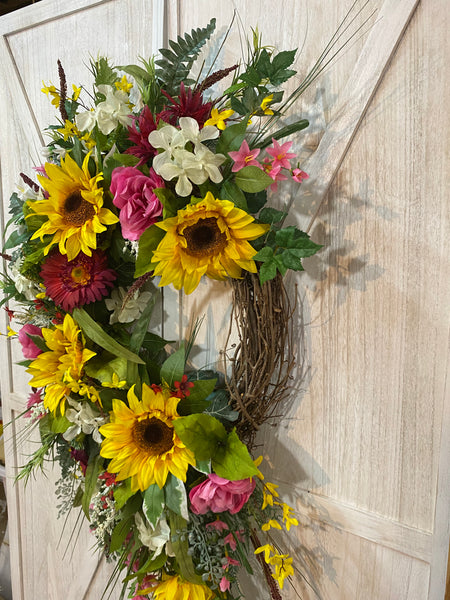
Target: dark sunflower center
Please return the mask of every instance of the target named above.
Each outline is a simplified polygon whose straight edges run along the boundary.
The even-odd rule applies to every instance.
[[[169,427],[166,423],[155,417],[151,417],[141,421],[137,421],[133,427],[132,433],[134,441],[139,448],[153,455],[160,455],[170,450],[173,446],[173,428]]]
[[[183,232],[187,245],[185,252],[196,257],[208,256],[217,254],[223,250],[227,241],[225,233],[221,232],[217,223],[217,219],[213,217],[201,219],[193,225],[186,227]]]
[[[69,195],[64,201],[63,210],[64,221],[68,224],[77,226],[81,226],[87,221],[93,218],[95,214],[94,206],[85,200],[82,196],[80,191],[76,190]]]

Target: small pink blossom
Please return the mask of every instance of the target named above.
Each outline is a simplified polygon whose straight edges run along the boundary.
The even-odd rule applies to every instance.
[[[220,591],[223,592],[230,589],[230,580],[229,580],[224,576],[223,576],[219,584]]]
[[[264,159],[263,167],[264,171],[274,180],[274,183],[270,186],[270,190],[274,192],[277,190],[278,181],[282,181],[288,179],[285,175],[281,173],[281,165],[275,165],[275,161],[272,162],[267,158]]]
[[[27,359],[34,359],[42,353],[42,351],[32,340],[29,336],[30,335],[38,336],[42,337],[41,329],[35,325],[29,324],[25,324],[21,329],[18,334],[18,338],[20,343],[21,343],[23,356]]]
[[[224,539],[224,542],[229,545],[232,551],[235,551],[237,546],[236,538],[240,541],[242,541],[242,530],[238,530],[233,533],[229,533]]]
[[[207,529],[214,529],[220,532],[224,531],[229,529],[229,526],[225,523],[219,519],[217,520],[206,524]]]
[[[238,560],[234,559],[229,556],[226,556],[226,564],[221,568],[226,569],[231,566],[240,566],[240,562]]]
[[[219,513],[228,511],[232,514],[239,512],[250,497],[255,487],[255,481],[251,478],[235,481],[231,481],[222,478],[214,474],[209,474],[206,480],[192,489],[189,495],[193,512],[197,514],[204,514],[210,510],[215,513]]]
[[[236,172],[247,166],[256,166],[261,167],[260,163],[254,159],[260,154],[260,149],[256,149],[250,150],[250,149],[246,140],[244,140],[241,145],[239,151],[231,151],[228,153],[233,160],[234,160],[234,164],[232,168],[232,172]]]
[[[295,168],[292,172],[292,179],[297,182],[300,183],[304,180],[309,178],[309,175],[305,172],[303,171],[299,168]]]
[[[290,169],[291,167],[289,159],[296,157],[296,153],[289,153],[288,151],[292,145],[292,141],[290,142],[286,142],[281,145],[272,137],[273,147],[267,148],[267,153],[274,158],[273,164],[275,167],[279,165],[282,168]]]
[[[29,418],[33,417],[32,416],[32,410],[31,412],[32,407],[42,402],[42,389],[31,388],[34,390],[29,394],[27,402],[27,411],[24,415],[24,417]],[[40,416],[44,416],[44,412],[43,414]]]
[[[113,202],[120,210],[119,216],[123,237],[132,241],[138,240],[144,231],[156,222],[162,213],[162,204],[154,193],[154,189],[165,187],[164,181],[158,176],[152,168],[148,177],[134,167],[118,167],[113,170],[110,189],[114,197]]]

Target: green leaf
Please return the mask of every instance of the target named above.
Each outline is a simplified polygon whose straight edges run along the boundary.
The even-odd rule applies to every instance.
[[[126,503],[137,491],[132,491],[131,486],[131,479],[129,478],[124,480],[120,485],[116,486],[113,493],[115,502],[115,509],[120,510]]]
[[[198,584],[202,584],[202,579],[195,571],[194,565],[191,557],[188,551],[189,547],[187,536],[181,536],[177,533],[185,529],[186,529],[186,520],[182,518],[182,517],[171,512],[169,517],[171,533],[172,546],[175,557],[179,567],[181,576],[187,581]]]
[[[246,446],[239,438],[234,428],[228,435],[226,446],[220,448],[212,459],[212,467],[215,473],[220,477],[231,480],[239,480],[254,476],[259,472],[254,464]]]
[[[112,359],[102,356],[100,357],[94,357],[87,362],[85,366],[85,371],[88,376],[98,380],[102,383],[111,383],[113,379],[113,374],[116,373],[120,380],[125,380],[127,372],[127,361],[123,358],[116,357]]]
[[[261,265],[259,273],[259,277],[261,285],[270,280],[275,278],[277,273],[277,264],[274,257],[272,260],[265,262]]]
[[[244,139],[247,128],[248,119],[245,118],[237,124],[229,125],[220,135],[216,148],[216,153],[226,154],[230,151],[238,151]]]
[[[164,490],[159,488],[157,484],[151,484],[143,494],[143,505],[142,507],[145,515],[149,523],[155,527],[163,511],[164,505]]]
[[[193,381],[194,387],[190,389],[190,395],[181,401],[178,406],[178,415],[185,416],[194,413],[201,413],[209,407],[210,403],[207,399],[213,391],[218,379],[214,379],[212,380],[199,380]]]
[[[286,217],[288,213],[271,207],[267,207],[262,209],[258,217],[258,220],[263,223],[273,224],[282,221]]]
[[[301,120],[286,126],[275,132],[271,133],[271,135],[266,138],[261,142],[257,144],[259,148],[264,149],[272,143],[272,138],[278,140],[288,136],[290,136],[297,132],[306,128],[309,126],[309,121],[305,119],[301,119]]]
[[[211,462],[212,461],[209,460],[205,461],[196,461],[196,464],[194,468],[198,471],[202,473],[207,474],[211,473]]]
[[[279,247],[290,249],[294,249],[303,253],[296,253],[297,256],[306,257],[315,254],[322,246],[313,242],[305,232],[299,230],[294,226],[290,226],[276,232],[275,242]]]
[[[110,545],[109,550],[111,553],[116,551],[120,549],[124,542],[128,534],[131,530],[134,522],[134,517],[129,517],[121,521],[116,525],[112,532]]]
[[[179,210],[185,207],[186,203],[186,198],[175,195],[170,188],[155,188],[154,191],[155,194],[158,198],[163,206],[163,217],[164,219],[176,216]]]
[[[61,415],[55,417],[51,412],[49,415],[49,422],[51,431],[56,434],[60,433],[64,433],[73,423],[68,420],[65,416]]]
[[[113,159],[119,163],[121,165],[126,166],[133,167],[137,165],[139,161],[139,158],[133,155],[129,154],[114,153],[113,155]]]
[[[47,346],[43,337],[39,335],[34,335],[29,333],[25,334],[30,338],[33,343],[43,352],[47,352],[49,349]]]
[[[141,364],[145,362],[138,356],[120,344],[105,332],[99,324],[91,318],[85,310],[81,308],[75,308],[73,312],[73,316],[75,320],[82,329],[85,336],[109,352],[120,358]]]
[[[253,258],[254,260],[262,262],[271,261],[273,258],[274,252],[271,246],[264,246]]]
[[[173,423],[176,432],[178,436],[187,447],[194,453],[196,460],[203,461],[208,460],[217,454],[218,449],[225,446],[227,441],[227,434],[225,428],[222,423],[210,415],[204,414],[195,414],[177,419]]]
[[[135,278],[139,277],[154,269],[154,265],[151,264],[153,254],[159,244],[165,235],[165,231],[164,231],[155,225],[153,225],[142,234],[139,240],[139,248],[136,263]]]
[[[225,390],[221,389],[214,392],[210,397],[210,402],[206,412],[220,421],[227,423],[236,421],[239,417],[239,412],[232,409],[229,404],[229,393]]]
[[[246,198],[248,206],[248,212],[252,214],[258,213],[267,202],[267,192],[268,191],[264,190],[256,194],[247,195]]]
[[[301,260],[302,256],[298,256],[296,253],[304,254],[302,250],[291,249],[287,249],[279,253],[281,259],[286,268],[296,271],[300,271],[304,270]]]
[[[176,514],[187,520],[189,519],[186,489],[184,483],[179,479],[170,473],[164,487],[164,493],[165,505]]]
[[[97,486],[98,477],[103,467],[103,458],[99,455],[91,455],[86,469],[85,480],[85,488],[82,499],[82,508],[88,520],[90,520],[89,511],[89,507],[92,496]]]
[[[219,196],[221,200],[228,200],[232,202],[238,208],[247,212],[248,212],[247,200],[243,192],[234,182],[230,181],[225,181],[221,187]]]
[[[124,66],[117,66],[117,69],[123,71],[128,74],[132,76],[137,82],[141,83],[146,82],[150,82],[152,79],[151,75],[147,71],[141,67],[137,65],[126,65]]]
[[[237,186],[245,192],[256,193],[268,188],[273,182],[272,178],[263,171],[263,170],[256,166],[251,165],[245,167],[237,172],[235,176],[235,182]]]
[[[156,75],[163,85],[162,86],[169,95],[176,95],[179,91],[180,81],[184,81],[185,85],[189,85],[188,76],[191,68],[201,49],[212,34],[215,28],[216,21],[214,17],[204,29],[199,28],[191,30],[191,34],[185,34],[184,38],[178,35],[177,42],[169,40],[170,49],[164,48],[159,50],[162,59],[155,61],[157,66]]]
[[[161,380],[165,381],[170,388],[174,388],[175,380],[180,382],[185,370],[185,351],[184,342],[180,344],[179,349],[168,357],[161,367]]]

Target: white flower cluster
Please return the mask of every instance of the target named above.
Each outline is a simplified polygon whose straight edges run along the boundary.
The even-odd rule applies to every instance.
[[[92,496],[89,508],[90,528],[96,537],[100,548],[104,549],[106,541],[111,534],[118,520],[118,515],[115,510],[115,501],[110,497],[113,487],[102,483],[99,491]]]
[[[108,310],[113,311],[110,317],[110,325],[118,322],[123,323],[130,323],[138,319],[141,314],[150,300],[152,296],[151,292],[137,290],[129,300],[123,305],[125,299],[128,291],[121,287],[113,289],[110,298],[105,300],[105,303]]]
[[[73,425],[64,432],[63,436],[66,441],[70,442],[78,436],[82,432],[88,435],[92,435],[94,441],[101,444],[103,438],[97,429],[107,422],[108,418],[101,416],[98,412],[94,410],[92,405],[86,402],[80,403],[70,398],[66,399],[72,408],[68,409],[65,414],[66,417]]]
[[[166,125],[157,130],[151,132],[148,139],[152,147],[164,150],[153,159],[153,169],[164,179],[168,181],[177,178],[175,190],[179,196],[188,196],[192,190],[192,183],[199,185],[210,179],[213,183],[219,183],[223,179],[219,166],[227,159],[224,155],[212,152],[203,142],[207,140],[216,139],[219,135],[219,130],[214,126],[206,126],[200,131],[198,122],[190,117],[183,117],[179,119],[180,129],[170,125]]]
[[[96,124],[103,134],[108,135],[117,127],[119,123],[128,127],[131,123],[131,110],[129,104],[129,98],[128,94],[120,90],[116,90],[111,86],[103,84],[98,86],[98,91],[106,97],[105,101],[101,102],[92,110],[80,113],[76,117],[76,125],[82,131],[91,131]]]
[[[171,535],[170,528],[164,516],[164,515],[160,517],[155,527],[149,523],[145,522],[140,513],[135,513],[135,521],[141,543],[146,546],[154,553],[152,557],[153,561],[165,548],[166,556],[174,556],[170,540]]]
[[[20,272],[20,268],[23,262],[23,258],[19,258],[18,260],[9,262],[8,266],[10,273],[11,278],[14,282],[15,287],[18,292],[24,295],[27,300],[33,301],[36,297],[42,290],[37,283],[27,278]]]

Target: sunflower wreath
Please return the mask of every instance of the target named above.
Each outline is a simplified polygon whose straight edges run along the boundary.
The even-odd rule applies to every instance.
[[[37,182],[25,175],[10,201],[10,234],[2,251],[8,266],[2,285],[9,315],[21,326],[18,334],[32,388],[24,418],[40,432],[41,445],[17,477],[25,479],[50,456],[60,464],[61,474],[56,490],[61,514],[81,506],[101,551],[117,563],[108,587],[122,582],[121,598],[169,600],[241,599],[237,576],[241,567],[250,573],[258,563],[274,600],[297,568],[276,534],[299,524],[292,508],[280,498],[276,485],[266,481],[251,453],[256,432],[285,397],[294,363],[290,325],[292,308],[282,280],[287,270],[302,270],[302,259],[317,252],[320,247],[295,226],[284,226],[286,212],[267,206],[267,193],[288,178],[300,184],[306,177],[287,138],[309,125],[305,119],[277,128],[278,120],[320,72],[339,38],[334,39],[311,72],[286,99],[281,86],[296,73],[292,68],[296,50],[278,52],[263,46],[255,30],[244,63],[191,79],[192,66],[215,27],[214,19],[205,28],[196,29],[160,51],[160,59],[113,67],[106,58],[92,59],[93,91],[67,85],[64,69],[58,60],[59,86],[45,85],[43,90],[59,112],[58,122],[50,126],[45,165],[36,168]],[[177,346],[151,331],[149,324],[161,287],[170,285],[191,295],[203,277],[233,282],[233,322],[237,328],[237,341],[225,375],[209,369],[192,369],[188,363],[196,332]],[[220,81],[223,91],[215,96],[211,91]]]

